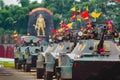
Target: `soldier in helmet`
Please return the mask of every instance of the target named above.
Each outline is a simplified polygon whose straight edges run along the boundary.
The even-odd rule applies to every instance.
[[[88,38],[93,38],[94,36],[93,32],[94,34],[94,29],[92,25],[92,22],[91,21],[87,22],[87,27],[86,25],[87,33]]]
[[[85,27],[83,26],[80,27],[80,32],[82,33],[81,38],[82,39],[86,39],[87,37],[87,31]]]
[[[87,30],[91,30],[89,31],[93,30],[92,23],[90,20],[88,23],[87,21]]]
[[[113,24],[111,20],[107,21],[106,25],[107,23],[107,35],[112,35],[117,38],[119,36],[118,32],[114,27],[113,29]]]
[[[107,28],[107,34],[112,34],[113,30],[113,28],[112,21],[110,20],[106,22]]]

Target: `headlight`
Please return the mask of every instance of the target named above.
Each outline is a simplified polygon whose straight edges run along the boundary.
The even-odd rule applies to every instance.
[[[62,39],[61,35],[59,38],[58,36],[58,40],[62,40]]]
[[[34,43],[30,44],[33,46],[34,46]]]
[[[81,54],[76,54],[75,57],[75,59],[80,59],[81,58]]]
[[[80,31],[79,33],[78,31],[78,35],[81,36],[84,34]]]
[[[52,42],[52,39],[49,39],[49,42]]]
[[[59,57],[60,55],[60,53],[57,53],[56,56]]]

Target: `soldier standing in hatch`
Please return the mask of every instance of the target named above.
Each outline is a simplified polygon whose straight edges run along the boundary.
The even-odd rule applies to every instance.
[[[87,32],[87,37],[90,38],[94,38],[94,29],[92,25],[92,22],[90,21],[86,23],[88,24],[86,26]]]
[[[107,34],[110,34],[108,35],[112,34],[113,30],[112,21],[110,20],[108,21],[107,22]]]

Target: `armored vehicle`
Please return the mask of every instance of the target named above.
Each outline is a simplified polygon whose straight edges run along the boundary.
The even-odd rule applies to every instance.
[[[40,52],[40,47],[30,46],[28,46],[25,51],[25,53],[23,62],[24,68],[23,66],[24,71],[29,72],[32,67],[36,67],[36,63],[38,52]]]
[[[116,44],[114,40],[115,35],[113,33],[112,35],[106,34],[106,27],[104,26],[100,26],[103,27],[99,33],[97,34],[101,35],[97,37],[97,40],[94,39],[82,40],[82,44],[85,46],[80,48],[82,49],[80,51],[76,50],[72,53],[71,54],[61,55],[59,59],[61,63],[57,68],[58,80],[60,79],[63,80],[65,79],[70,80],[119,80],[120,78],[120,73],[118,69],[119,69],[120,65],[120,51]],[[79,47],[76,48],[79,49]]]
[[[45,54],[45,73],[44,77],[45,75],[44,79],[49,80],[47,79],[52,80],[53,78],[54,75],[55,77],[55,67],[59,64],[58,61],[58,56],[62,53],[66,53],[64,54],[69,53],[71,52],[71,48],[73,45],[73,43],[72,43],[68,41],[69,42],[66,41],[64,42],[59,43],[59,45],[55,50],[54,52],[49,52]]]
[[[23,57],[25,53],[25,48],[26,50],[27,46],[19,46],[17,47],[16,47],[15,51],[14,55],[15,54],[14,58],[15,60],[15,68],[17,69],[21,69],[22,68],[23,58]]]
[[[43,51],[47,48],[47,44],[44,40],[44,37],[40,36],[42,37],[28,36],[23,36],[21,37],[22,43],[22,44],[16,47],[17,52],[15,52],[16,57],[15,58],[15,64],[17,64],[17,67],[22,68],[22,64],[23,66],[24,71],[30,71],[31,66],[32,67],[36,67],[36,63],[38,52]]]
[[[55,50],[59,45],[55,43],[50,43],[52,44],[49,44],[46,50],[38,53],[37,64],[36,69],[37,67],[37,78],[43,78],[44,73],[45,69],[45,65],[44,67],[45,61],[45,54],[49,52],[50,54],[50,52],[54,52]]]
[[[115,43],[112,41],[104,41],[105,54],[98,54],[96,50],[96,47],[99,41],[95,40],[88,40],[90,41],[86,41],[85,46],[83,50],[75,53],[70,54],[62,55],[61,60],[61,64],[59,68],[58,69],[60,73],[59,75],[61,75],[60,78],[63,79],[80,80],[115,80],[119,78],[120,74],[119,70],[118,70],[120,66],[120,51],[117,47]]]
[[[44,41],[42,41],[38,44],[40,45],[34,46],[35,45],[31,46],[28,46],[28,48],[26,48],[25,52],[26,50],[26,54],[24,55],[25,59],[24,66],[24,71],[28,71],[26,72],[30,71],[30,69],[34,67],[35,69],[37,65],[38,52],[39,53],[45,51],[48,46],[48,44]],[[26,57],[25,58],[25,56],[26,56]]]

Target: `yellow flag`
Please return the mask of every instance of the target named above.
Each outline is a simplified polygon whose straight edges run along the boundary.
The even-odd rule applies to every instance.
[[[61,28],[57,31],[60,32],[61,32],[65,29]]]
[[[95,13],[97,12],[92,12],[91,15],[93,18],[99,18],[102,13],[103,12]]]
[[[73,7],[69,10],[73,11],[76,11],[76,7]]]
[[[80,10],[77,10],[77,12],[80,12]]]
[[[88,11],[88,5],[86,8],[86,11]]]
[[[73,22],[69,23],[67,25],[69,29],[72,28]]]

